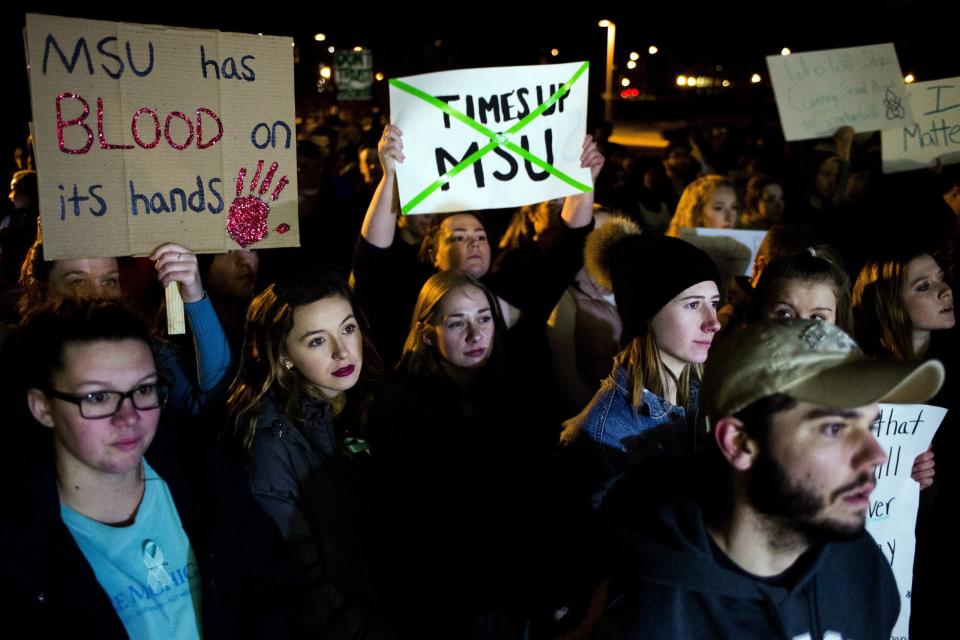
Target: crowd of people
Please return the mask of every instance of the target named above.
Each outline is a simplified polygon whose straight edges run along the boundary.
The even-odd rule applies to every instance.
[[[901,600],[889,563],[863,528],[876,468],[887,458],[872,432],[879,401],[935,404],[949,411],[930,449],[913,461],[911,477],[922,487],[910,633],[935,638],[949,615],[948,593],[936,587],[956,575],[947,519],[960,501],[956,435],[955,243],[960,227],[960,173],[949,166],[890,177],[879,173],[878,136],[841,129],[832,139],[790,145],[693,127],[654,158],[588,134],[579,160],[594,181],[594,191],[510,210],[401,216],[396,174],[410,140],[381,113],[341,113],[306,119],[298,137],[300,249],[240,249],[216,256],[196,255],[180,243],[164,242],[146,259],[95,257],[44,261],[35,170],[25,165],[12,176],[9,209],[0,221],[3,423],[8,436],[2,468],[7,506],[0,517],[0,541],[9,554],[0,604],[10,637],[291,637],[347,639],[412,638],[889,638]],[[679,237],[684,227],[768,229],[749,276],[725,283],[710,255]],[[189,332],[185,339],[164,336],[162,289],[173,282],[181,290]]]

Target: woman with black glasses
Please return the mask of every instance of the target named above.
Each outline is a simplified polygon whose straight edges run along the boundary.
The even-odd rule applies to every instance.
[[[89,637],[171,638],[284,636],[289,612],[285,611],[286,572],[279,535],[255,506],[243,483],[223,457],[198,454],[194,447],[178,447],[170,427],[160,427],[161,410],[168,396],[168,386],[160,379],[145,326],[118,302],[66,299],[35,311],[24,323],[14,342],[21,373],[16,407],[28,409],[25,428],[9,430],[21,438],[17,468],[18,490],[7,492],[0,520],[0,540],[8,553],[0,586],[0,613],[5,637],[62,637],[80,632]]]

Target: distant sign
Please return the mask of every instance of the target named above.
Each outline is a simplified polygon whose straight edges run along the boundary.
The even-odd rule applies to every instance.
[[[373,81],[372,51],[368,50],[360,51],[337,51],[335,65],[335,79],[337,87],[337,99],[341,101],[359,101],[371,99],[371,88]]]
[[[721,278],[719,288],[722,300],[726,299],[727,287],[734,277],[742,275],[750,277],[759,247],[768,232],[764,230],[701,228],[692,228],[680,227],[680,239],[692,244],[707,253],[717,266]]]
[[[292,43],[286,38],[65,18],[28,14],[26,32],[44,241],[45,259],[146,254],[163,242],[175,241],[197,252],[222,252],[240,245],[260,248],[298,246]]]
[[[914,122],[894,46],[889,44],[768,56],[767,61],[784,135],[787,141],[829,137],[841,126],[850,126],[857,132],[880,130]]]
[[[866,527],[891,565],[900,591],[901,601],[900,615],[892,633],[891,638],[908,638],[914,560],[916,544],[915,527],[919,504],[919,484],[911,478],[912,466],[915,458],[929,448],[933,438],[946,413],[946,409],[928,405],[880,404],[880,418],[871,427],[887,456],[887,460],[875,470],[876,487],[870,496]]]
[[[390,106],[393,122],[403,131],[405,161],[397,167],[402,210],[405,215],[520,206],[593,190],[590,169],[581,168],[579,160],[586,130],[588,79],[588,62],[562,64],[474,69],[426,74],[390,80]]]
[[[882,149],[883,171],[887,173],[934,167],[938,158],[942,164],[960,163],[960,76],[908,85],[907,93],[915,121],[896,128],[887,129],[882,132]]]

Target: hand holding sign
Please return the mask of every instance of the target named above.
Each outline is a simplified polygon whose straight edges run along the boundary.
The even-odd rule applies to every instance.
[[[403,133],[398,127],[388,124],[384,129],[383,135],[378,144],[378,152],[381,165],[385,177],[392,179],[396,172],[396,165],[403,162],[405,158],[403,151],[403,144],[402,139]]]
[[[914,462],[911,473],[911,478],[920,484],[921,490],[927,488],[932,485],[935,474],[935,468],[934,453],[932,449],[929,449],[917,457]]]
[[[148,259],[154,261],[158,279],[165,288],[172,283],[178,283],[181,296],[184,302],[193,303],[202,299],[204,294],[196,255],[184,247],[174,243],[166,243],[156,248]]]
[[[590,169],[592,181],[594,184],[605,163],[605,158],[599,150],[595,141],[590,135],[586,135],[583,144],[583,150],[580,157],[580,165],[581,167]]]

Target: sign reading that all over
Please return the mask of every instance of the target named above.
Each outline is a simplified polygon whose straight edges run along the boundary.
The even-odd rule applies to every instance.
[[[413,214],[514,207],[593,190],[589,169],[579,167],[586,126],[588,75],[588,62],[564,64],[475,69],[427,74],[390,80],[390,107],[394,123],[403,131],[405,161],[397,166],[402,213]]]
[[[769,56],[767,62],[785,139],[789,141],[829,137],[842,126],[849,126],[858,132],[881,130],[912,123],[913,119],[894,46],[889,44]]]
[[[916,546],[915,527],[919,504],[919,484],[911,478],[912,466],[916,457],[928,449],[936,432],[946,413],[946,409],[927,405],[880,404],[880,418],[871,427],[888,459],[875,470],[876,487],[870,496],[866,527],[891,565],[901,596],[900,615],[890,637],[907,638],[909,634],[910,609],[914,559]]]
[[[960,76],[947,79],[911,84],[907,91],[916,123],[904,123],[902,127],[882,131],[882,149],[883,171],[887,173],[933,167],[939,158],[940,164],[960,163]]]
[[[294,118],[292,40],[286,38],[76,19],[28,14],[26,32],[45,259],[146,254],[163,242],[177,242],[196,252],[221,252],[244,245],[258,248],[299,246]]]
[[[372,52],[368,50],[360,51],[336,51],[335,76],[337,87],[337,98],[341,101],[359,101],[371,99],[371,88],[373,81],[373,75]]]

